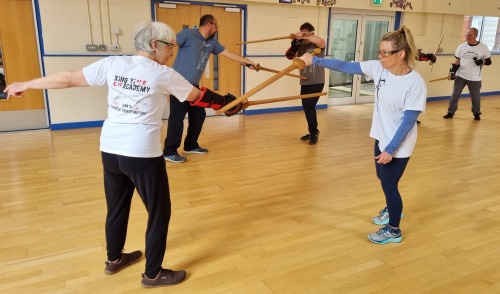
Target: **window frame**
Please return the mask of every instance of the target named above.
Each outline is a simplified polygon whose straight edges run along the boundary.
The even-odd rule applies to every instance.
[[[466,15],[464,18],[464,31],[466,31],[472,27],[475,27],[478,31],[478,41],[487,45],[491,53],[500,54],[500,17],[490,16],[484,16]],[[492,26],[487,24],[493,19],[496,19],[496,33],[493,34],[493,41],[491,41],[491,33],[490,33]],[[461,41],[465,42],[465,36],[463,36]]]

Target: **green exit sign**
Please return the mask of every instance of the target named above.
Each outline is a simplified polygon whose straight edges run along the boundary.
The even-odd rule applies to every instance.
[[[380,6],[382,5],[382,0],[372,0],[371,4],[373,5]]]

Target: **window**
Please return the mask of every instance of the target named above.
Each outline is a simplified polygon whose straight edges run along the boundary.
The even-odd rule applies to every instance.
[[[478,29],[478,40],[483,43],[486,44],[491,51],[500,51],[500,17],[474,16],[465,16],[464,23],[464,31],[468,30],[469,28],[473,27]],[[463,40],[465,42],[465,36]]]

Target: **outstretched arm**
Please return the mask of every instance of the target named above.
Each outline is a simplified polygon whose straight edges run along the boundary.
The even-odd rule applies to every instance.
[[[249,68],[256,70],[255,69],[256,64],[251,60],[247,58],[241,56],[233,52],[226,49],[220,53],[220,54],[230,59],[238,62],[245,66],[247,66],[250,64]]]
[[[305,63],[306,67],[312,64],[324,67],[333,70],[346,73],[363,75],[364,74],[361,69],[359,62],[349,62],[343,61],[336,59],[329,59],[313,56],[309,53],[305,53],[304,55],[300,57]]]
[[[7,93],[7,98],[11,96],[18,97],[22,97],[22,93],[28,90],[33,89],[59,89],[75,87],[87,87],[89,86],[84,76],[82,69],[75,71],[64,71],[49,75],[45,77],[37,78],[29,81],[23,82],[15,82],[7,86],[4,92]]]

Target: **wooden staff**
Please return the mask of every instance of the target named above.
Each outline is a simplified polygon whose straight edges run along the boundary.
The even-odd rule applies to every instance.
[[[444,77],[431,80],[428,82],[432,82],[444,80],[451,80],[449,76]]]
[[[235,44],[239,45],[253,43],[270,41],[286,39],[295,39],[296,35],[292,33],[293,34],[291,34],[287,36],[279,37],[264,39],[249,41],[237,43]],[[312,32],[308,32],[308,33],[305,32],[301,34],[304,36],[307,36],[312,34]]]
[[[315,48],[310,54],[314,56],[317,56],[321,51],[321,49],[319,48]]]
[[[245,109],[249,107],[249,106],[263,104],[272,103],[291,100],[300,99],[313,98],[315,97],[327,95],[327,93],[326,92],[323,92],[319,93],[314,93],[306,94],[302,95],[290,96],[275,98],[266,99],[264,100],[250,101],[243,103],[243,105],[242,109]]]
[[[436,55],[439,49],[441,44],[444,37],[444,35],[442,35],[438,44],[434,52],[434,55]]]
[[[295,34],[289,34],[291,35],[280,37],[271,38],[265,39],[256,40],[244,42],[235,43],[238,45],[253,43],[264,42],[276,40],[289,39],[293,39],[295,38]]]
[[[255,68],[256,68],[256,72],[257,71],[261,70],[275,73],[279,73],[280,71],[272,69],[266,68],[259,65],[261,64],[257,64]],[[285,75],[289,76],[294,77],[306,80],[309,78],[302,76],[293,74],[289,74],[289,73]]]
[[[246,100],[247,98],[261,90],[277,80],[293,70],[299,68],[304,68],[305,66],[302,60],[298,58],[294,58],[292,64],[283,70],[257,86],[248,92],[232,101],[221,108],[215,111],[216,114],[220,114],[225,112],[240,103]]]
[[[439,49],[441,44],[444,37],[444,35],[442,35],[434,52],[433,54],[435,57]],[[433,64],[432,60],[430,60],[431,70],[432,73]]]

